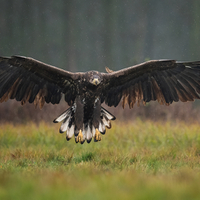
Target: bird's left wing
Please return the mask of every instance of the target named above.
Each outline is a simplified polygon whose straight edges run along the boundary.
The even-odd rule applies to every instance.
[[[74,85],[75,81],[79,78],[80,74],[78,73],[72,73],[41,62],[31,58],[19,56],[14,56],[10,57],[0,57],[0,103],[9,99],[16,99],[17,101],[21,101],[22,105],[27,102],[43,107],[45,102],[54,104],[58,104],[60,101],[62,93],[64,93],[68,104],[71,104],[76,94],[76,90]]]
[[[192,62],[178,62],[174,60],[153,60],[144,63],[127,68],[107,74],[103,73],[104,84],[104,88],[101,99],[109,106],[117,106],[122,99],[122,104],[123,108],[127,103],[131,109],[137,101],[138,105],[142,101],[144,104],[152,100],[157,100],[160,104],[164,104],[169,105],[174,101],[176,102],[180,100],[184,102],[189,101],[193,101],[200,98],[200,61]]]

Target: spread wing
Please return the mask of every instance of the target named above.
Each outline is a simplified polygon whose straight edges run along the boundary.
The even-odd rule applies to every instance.
[[[41,109],[46,101],[46,103],[58,104],[60,101],[63,92],[65,95],[65,99],[69,105],[72,103],[75,98],[76,92],[75,86],[76,80],[80,78],[80,73],[71,73],[61,69],[54,67],[33,59],[25,57],[18,56],[14,56],[9,58],[5,57],[0,57],[0,103],[9,99],[16,99],[17,101],[21,101],[22,106],[25,102],[33,103],[39,105]]]
[[[152,100],[157,100],[160,104],[164,104],[168,105],[172,103],[180,100],[184,102],[189,101],[193,101],[200,98],[200,61],[194,62],[178,62],[174,60],[153,60],[144,63],[127,68],[107,74],[103,74],[104,82],[104,88],[103,99],[108,106],[117,106],[122,99],[122,104],[123,108],[127,103],[131,109],[135,103],[139,103],[142,101],[144,104]]]

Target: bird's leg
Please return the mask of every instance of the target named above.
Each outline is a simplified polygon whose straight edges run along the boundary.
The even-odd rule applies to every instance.
[[[80,130],[78,135],[76,139],[77,144],[78,142],[81,143],[83,142],[83,135],[81,130]]]
[[[95,142],[100,141],[101,141],[101,134],[98,129],[96,129],[94,139]]]

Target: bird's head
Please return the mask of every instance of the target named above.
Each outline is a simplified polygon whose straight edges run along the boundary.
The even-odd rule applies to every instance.
[[[102,79],[102,76],[100,72],[94,71],[90,71],[92,72],[88,72],[88,75],[89,81],[92,85],[97,86],[101,83]]]
[[[100,80],[98,76],[94,76],[91,80],[90,83],[91,83],[96,86],[100,84]]]

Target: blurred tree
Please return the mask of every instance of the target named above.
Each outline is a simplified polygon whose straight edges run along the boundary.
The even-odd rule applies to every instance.
[[[192,9],[191,15],[191,19],[190,21],[191,25],[190,36],[191,36],[190,41],[190,46],[189,51],[190,49],[190,55],[191,59],[197,60],[200,56],[199,52],[200,52],[200,20],[200,16],[199,12],[200,8],[200,1],[196,0],[192,0],[194,1],[191,1],[191,5],[192,5],[191,9]]]
[[[28,0],[0,0],[0,55],[9,56],[18,54],[19,55],[29,56],[64,69],[72,71],[79,71],[94,70],[105,71],[105,66],[115,70],[130,66],[148,59],[166,59],[189,60],[200,60],[200,16],[199,12],[200,8],[200,0],[162,0],[136,0],[132,1],[128,0],[103,0],[99,1],[89,0]],[[10,115],[7,111],[10,104],[4,112]],[[170,106],[169,113],[173,113]],[[13,108],[19,109],[14,104]],[[46,112],[43,113],[46,117]]]
[[[196,0],[189,1],[185,0],[169,1],[149,0],[123,1],[115,0],[105,1],[107,0],[98,1],[88,0],[84,1],[78,0],[59,0],[55,1],[51,0],[10,0],[1,2],[0,13],[0,55],[10,55],[17,54],[30,56],[43,61],[72,71],[99,70],[104,71],[105,65],[115,70],[144,61],[146,59],[158,59],[165,58],[183,60],[199,60],[199,47],[200,19],[199,14],[200,2]]]

